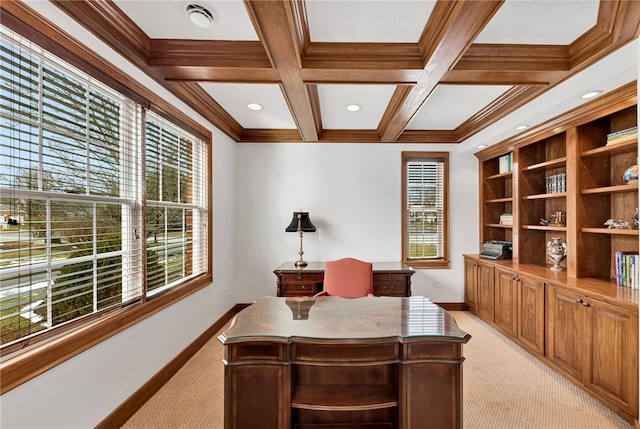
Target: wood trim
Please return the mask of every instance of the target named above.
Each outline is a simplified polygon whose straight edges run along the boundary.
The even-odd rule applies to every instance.
[[[208,273],[186,284],[168,291],[157,297],[132,307],[128,307],[78,329],[51,339],[46,342],[5,357],[0,364],[0,378],[3,382],[0,386],[0,394],[4,394],[79,354],[151,316],[207,286],[212,283],[212,275]]]
[[[180,370],[202,347],[216,335],[233,316],[243,309],[242,305],[236,304],[192,342],[125,401],[96,426],[96,429],[104,429],[121,427],[128,420]]]
[[[519,106],[522,106],[547,90],[547,87],[537,86],[514,86],[459,126],[455,130],[456,140],[462,141],[471,136],[488,124],[496,121],[505,116]]]
[[[476,157],[482,160],[490,159],[514,148],[557,134],[571,128],[591,121],[626,107],[637,104],[637,80],[622,87],[542,123],[487,149],[476,153]]]
[[[167,82],[167,87],[179,98],[184,99],[188,98],[190,101],[189,105],[206,119],[217,126],[221,131],[225,133],[233,139],[238,140],[243,130],[242,126],[232,117],[199,85],[193,82]]]

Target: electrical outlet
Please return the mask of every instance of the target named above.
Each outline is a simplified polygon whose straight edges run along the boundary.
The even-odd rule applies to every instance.
[[[439,281],[437,280],[433,280],[433,287],[434,289],[438,289],[439,287]]]
[[[224,297],[227,298],[228,298],[229,294],[228,288],[225,288],[224,293]]]

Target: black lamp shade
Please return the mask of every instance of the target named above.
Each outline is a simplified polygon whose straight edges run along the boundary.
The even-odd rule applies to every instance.
[[[308,212],[294,212],[292,220],[289,226],[284,230],[287,232],[298,232],[298,219],[300,222],[300,230],[304,232],[316,232],[316,227],[311,223]],[[297,216],[300,215],[300,220]]]

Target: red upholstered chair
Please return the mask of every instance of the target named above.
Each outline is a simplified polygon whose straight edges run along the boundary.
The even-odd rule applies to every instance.
[[[326,262],[323,282],[324,286],[323,291],[319,292],[316,296],[337,296],[351,298],[369,296],[373,296],[373,278],[372,263],[366,262],[352,258],[344,258],[338,260]]]

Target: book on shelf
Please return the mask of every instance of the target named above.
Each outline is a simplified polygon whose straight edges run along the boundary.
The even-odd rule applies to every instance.
[[[510,172],[512,171],[513,157],[513,152],[510,152],[510,153],[503,155],[498,158],[499,166],[499,174]]]
[[[557,174],[546,176],[546,186],[545,193],[549,194],[553,193],[557,193],[566,192],[566,172]]]
[[[500,215],[499,224],[504,225],[513,225],[513,215],[510,213],[504,213]]]
[[[640,254],[636,251],[615,251],[615,269],[616,281],[618,286],[636,289],[640,289]]]
[[[638,138],[638,132],[637,127],[633,127],[613,133],[607,134],[607,146],[626,142],[634,140]]]

